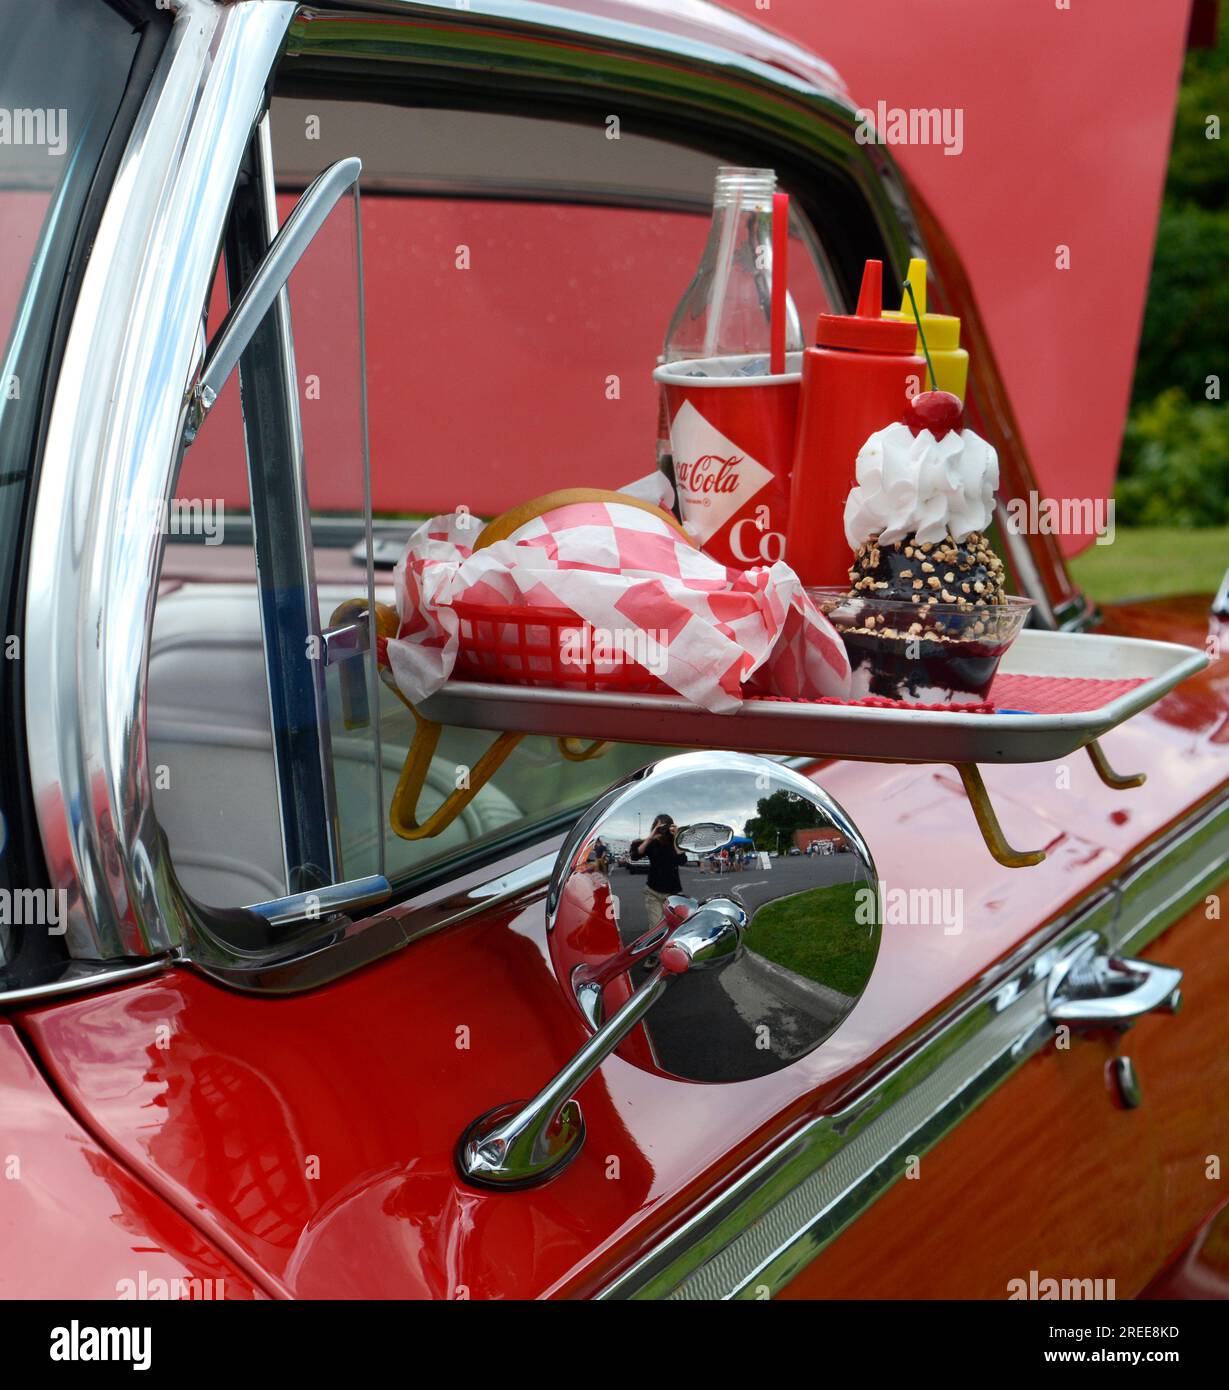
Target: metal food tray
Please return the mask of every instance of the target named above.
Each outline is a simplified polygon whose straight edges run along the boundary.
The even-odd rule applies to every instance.
[[[451,681],[417,708],[424,717],[442,724],[519,733],[672,746],[721,748],[749,752],[901,762],[1021,763],[1053,761],[1085,746],[1154,702],[1209,662],[1204,652],[1183,645],[1123,637],[1024,630],[1003,657],[999,674],[1114,680],[1139,679],[1144,682],[1095,709],[1064,713],[985,712],[975,713],[750,698],[731,714],[713,714],[678,696],[571,691],[517,685]]]

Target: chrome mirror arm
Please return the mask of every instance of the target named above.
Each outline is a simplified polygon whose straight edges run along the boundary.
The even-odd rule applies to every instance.
[[[592,1036],[551,1082],[529,1101],[504,1103],[478,1117],[462,1134],[455,1154],[462,1177],[475,1185],[505,1190],[532,1186],[554,1177],[581,1150],[585,1135],[583,1113],[573,1094],[641,1021],[674,978],[690,970],[718,968],[736,957],[747,922],[746,910],[732,900],[715,897],[676,926],[660,948],[658,966],[638,991]]]
[[[673,895],[667,899],[661,921],[613,956],[598,965],[585,964],[576,967],[571,978],[572,987],[582,1011],[591,1028],[597,1029],[603,1023],[603,989],[609,981],[644,960],[664,944],[669,933],[697,911],[700,905],[695,899],[684,895]]]

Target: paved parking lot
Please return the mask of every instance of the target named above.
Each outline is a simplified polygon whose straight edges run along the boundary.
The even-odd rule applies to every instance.
[[[697,1081],[731,1081],[769,1073],[806,1052],[831,1031],[848,1006],[847,998],[745,950],[737,960],[715,972],[698,972],[676,979],[650,1012],[644,1026],[662,1069]],[[722,874],[687,865],[679,870],[683,892],[700,901],[723,894],[738,899],[752,917],[763,904],[804,891],[854,881],[859,864],[855,854],[782,856]],[[648,921],[644,900],[645,876],[617,868],[609,875],[612,890],[619,900],[620,934],[625,943],[634,940],[647,929]],[[643,980],[652,966],[633,969]]]

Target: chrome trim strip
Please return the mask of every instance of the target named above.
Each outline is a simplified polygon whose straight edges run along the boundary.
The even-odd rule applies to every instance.
[[[1021,593],[1033,598],[1037,602],[1032,614],[1037,620],[1035,625],[1050,630],[1058,630],[1060,625],[1026,537],[1009,526],[1000,524],[998,528],[1012,571],[1019,583]]]
[[[68,891],[68,949],[77,959],[157,955],[181,944],[185,911],[154,815],[145,731],[148,646],[162,538],[153,522],[171,492],[187,390],[200,354],[200,325],[239,163],[263,102],[266,83],[296,8],[289,0],[259,0],[222,7],[205,0],[184,0],[125,151],[86,269],[56,389],[33,523],[26,619],[25,687],[31,780],[52,887]]]
[[[68,995],[107,988],[156,975],[174,966],[175,960],[169,955],[135,965],[125,966],[115,963],[107,963],[82,971],[82,964],[75,964],[70,968],[83,972],[62,977],[57,980],[0,992],[0,1009],[18,1004],[39,1004]]]
[[[532,893],[546,885],[556,860],[553,851],[507,868],[497,864],[358,922],[346,915],[333,915],[310,939],[297,939],[281,957],[269,951],[245,955],[235,950],[198,955],[185,962],[203,974],[236,989],[251,992],[287,994],[315,988],[380,959],[424,937]],[[493,868],[502,871],[487,879]]]
[[[1215,801],[1200,809],[1133,861],[1102,896],[1059,924],[1040,944],[1033,938],[1005,964],[1007,972],[978,986],[931,1031],[917,1051],[901,1059],[850,1104],[816,1120],[778,1146],[597,1294],[601,1298],[761,1298],[777,1292],[900,1177],[905,1155],[922,1155],[1051,1037],[1045,1010],[1045,980],[1061,959],[1100,939],[1120,950],[1143,948],[1186,911],[1205,889],[1229,875],[1229,799],[1222,790]]]
[[[375,803],[378,838],[378,872],[385,876],[387,865],[387,847],[382,822],[384,801],[383,732],[380,698],[381,684],[376,656],[378,633],[374,555],[373,488],[371,468],[365,297],[365,269],[360,189],[356,185],[352,204],[354,219],[357,278],[357,314],[358,318],[360,422],[363,480],[363,514],[365,534],[360,544],[363,552],[367,585],[367,649],[371,659],[364,661],[367,677],[366,697],[374,734]]]
[[[1148,859],[1119,877],[1119,909],[1110,940],[1116,952],[1126,955],[1139,953],[1210,890],[1229,876],[1229,804],[1220,799],[1194,813],[1162,839]]]
[[[387,901],[393,891],[384,876],[377,874],[324,886],[317,889],[251,904],[247,910],[261,916],[272,926],[280,928],[318,918],[322,918]]]
[[[582,184],[546,181],[523,183],[511,178],[474,177],[455,183],[441,177],[414,177],[364,176],[363,195],[367,197],[396,196],[482,201],[543,202],[553,205],[603,206],[693,214],[710,219],[712,210],[711,195],[700,196],[682,192],[672,194],[650,188],[637,189],[595,182]],[[307,186],[301,178],[278,179],[277,193],[299,194]]]
[[[301,196],[284,225],[276,227],[276,208],[270,193],[268,203],[275,221],[266,229],[270,238],[267,252],[228,313],[209,349],[196,386],[206,412],[211,407],[274,302],[281,298],[291,273],[342,196],[353,186],[361,173],[361,160],[354,157],[339,161],[319,174]],[[266,114],[261,120],[257,131],[263,186],[271,190],[273,169]]]
[[[288,286],[283,282],[273,298],[272,312],[259,316],[238,363],[258,600],[287,893],[313,889],[341,877],[340,842],[325,675],[321,661],[304,659],[321,632],[296,363]],[[279,233],[268,113],[258,122],[236,186],[224,238],[226,278],[232,306],[201,371],[206,374],[232,322],[274,257],[287,275],[308,243],[295,240],[302,225],[313,235],[344,188],[352,185],[362,167],[357,160],[341,160],[316,178]],[[202,404],[222,389],[224,377],[194,389],[189,425]]]

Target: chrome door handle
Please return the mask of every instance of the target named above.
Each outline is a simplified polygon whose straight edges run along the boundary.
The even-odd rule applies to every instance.
[[[1104,952],[1098,939],[1092,939],[1054,967],[1047,986],[1047,1015],[1050,1023],[1075,1028],[1129,1027],[1137,1018],[1154,1011],[1177,1013],[1181,1005],[1182,970],[1139,959],[1118,957]]]

